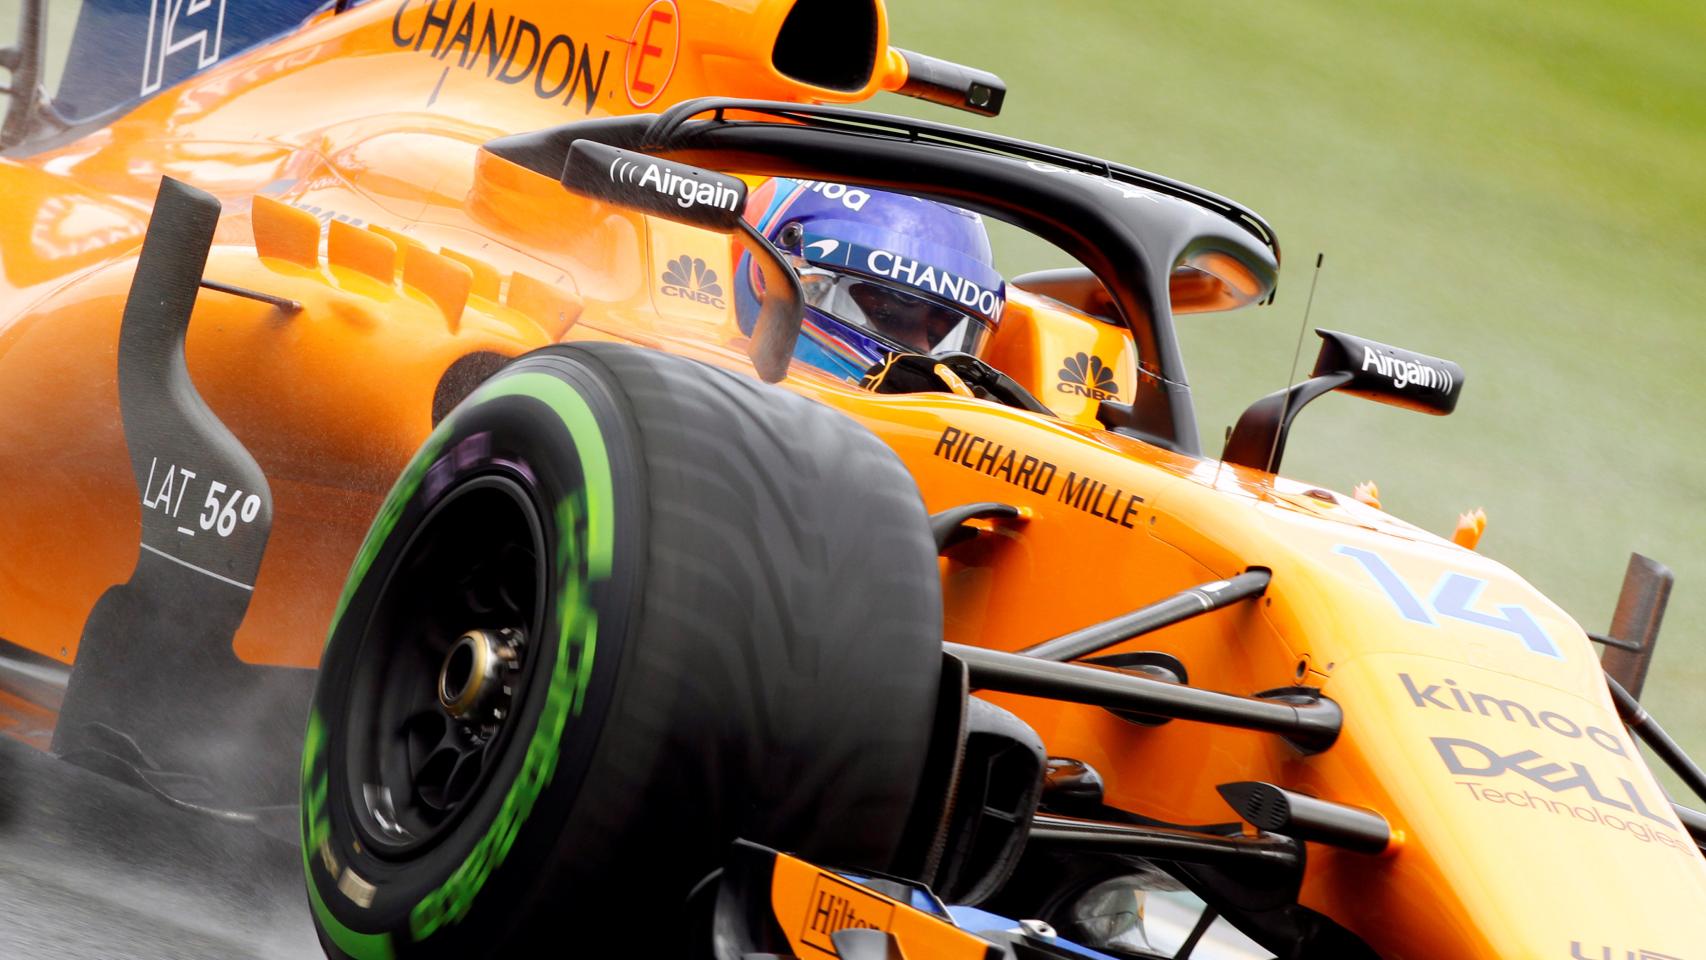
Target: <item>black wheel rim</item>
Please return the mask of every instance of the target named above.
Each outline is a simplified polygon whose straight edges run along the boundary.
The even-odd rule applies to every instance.
[[[403,548],[382,589],[364,635],[349,687],[347,781],[361,842],[380,857],[403,858],[416,855],[448,834],[481,794],[512,742],[537,666],[535,639],[544,627],[546,555],[539,509],[520,484],[506,473],[488,473],[468,479],[449,491],[427,514]],[[471,679],[470,635],[508,652],[486,685],[478,708],[457,713],[441,696],[462,692]]]

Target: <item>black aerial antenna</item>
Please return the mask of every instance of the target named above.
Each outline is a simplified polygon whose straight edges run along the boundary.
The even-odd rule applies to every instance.
[[[1297,338],[1292,366],[1285,385],[1286,395],[1280,411],[1279,423],[1284,424],[1291,400],[1290,387],[1295,383],[1298,364],[1301,356],[1301,349],[1308,326],[1308,321],[1312,308],[1313,300],[1324,259],[1324,252],[1318,252],[1317,258],[1305,307]],[[1272,468],[1275,464],[1275,457],[1280,440],[1283,435],[1283,430],[1276,430],[1266,463]]]
[[[1322,266],[1324,262],[1324,252],[1318,252],[1304,311],[1302,318],[1295,348],[1293,361],[1284,392],[1285,398],[1282,405],[1278,422],[1283,424],[1291,401],[1290,388],[1295,381],[1303,343]],[[1266,462],[1271,467],[1274,463],[1275,456],[1283,431],[1276,431]],[[1227,427],[1220,462],[1223,466],[1233,432],[1233,428]],[[1220,468],[1217,466],[1215,479],[1217,483]]]

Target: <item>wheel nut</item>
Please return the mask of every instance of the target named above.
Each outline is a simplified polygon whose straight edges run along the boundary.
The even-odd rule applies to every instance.
[[[515,648],[502,640],[492,631],[477,629],[462,634],[447,653],[439,674],[438,695],[441,706],[454,718],[464,720],[480,720],[494,711],[501,691],[507,695],[507,686],[501,682],[500,676],[516,657]]]

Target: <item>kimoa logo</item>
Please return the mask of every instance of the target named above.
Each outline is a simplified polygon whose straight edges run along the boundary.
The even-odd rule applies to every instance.
[[[1059,373],[1058,391],[1089,397],[1098,400],[1109,400],[1117,397],[1117,387],[1113,370],[1100,357],[1084,352],[1079,352],[1065,359]]]
[[[1489,718],[1499,718],[1510,723],[1525,724],[1534,729],[1544,729],[1566,739],[1586,739],[1601,749],[1617,756],[1627,758],[1629,754],[1621,737],[1600,727],[1581,724],[1557,712],[1543,710],[1537,711],[1518,699],[1498,696],[1461,687],[1455,679],[1445,678],[1439,683],[1419,683],[1406,673],[1400,672],[1397,677],[1415,708],[1474,714]]]
[[[1371,368],[1381,375],[1391,378],[1399,390],[1411,384],[1449,394],[1453,386],[1453,379],[1448,371],[1379,353],[1372,348],[1365,346],[1362,370],[1367,373]]]
[[[708,268],[704,259],[682,255],[668,263],[661,277],[663,295],[689,300],[722,309],[726,306],[716,271]]]
[[[739,192],[723,183],[684,176],[657,162],[637,163],[620,154],[613,158],[607,175],[613,183],[638,185],[675,199],[678,206],[686,208],[702,205],[714,206],[731,213],[738,212],[740,201]]]

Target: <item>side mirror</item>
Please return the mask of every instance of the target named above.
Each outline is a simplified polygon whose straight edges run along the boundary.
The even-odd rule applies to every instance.
[[[570,192],[653,216],[739,238],[759,268],[765,286],[761,309],[747,350],[761,379],[778,382],[787,372],[803,317],[803,294],[798,277],[769,242],[744,220],[747,194],[746,184],[736,177],[583,139],[571,143],[561,181]]]
[[[1239,418],[1221,458],[1226,461],[1277,473],[1289,428],[1298,411],[1315,398],[1335,390],[1389,404],[1436,415],[1446,415],[1454,410],[1464,382],[1463,370],[1453,362],[1335,331],[1316,330],[1323,341],[1311,378],[1254,402]]]
[[[1445,415],[1454,411],[1465,378],[1462,369],[1452,362],[1335,331],[1316,330],[1323,341],[1312,376],[1318,377],[1342,373],[1351,375],[1349,381],[1337,388],[1343,392],[1379,402],[1436,415]]]

